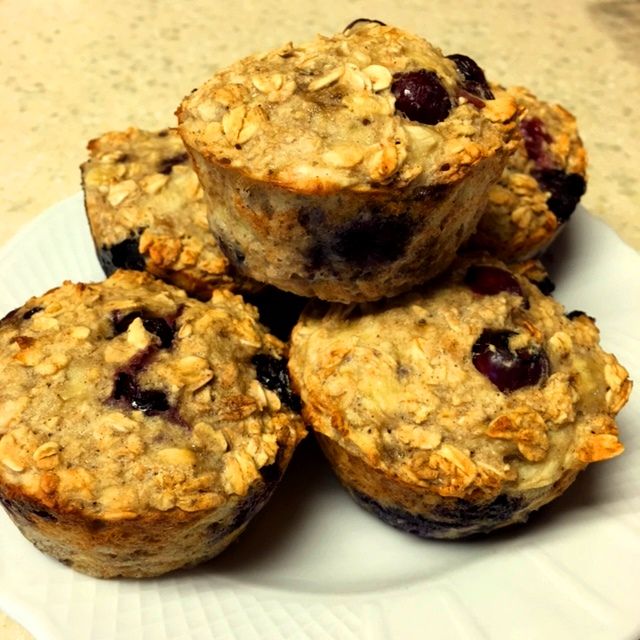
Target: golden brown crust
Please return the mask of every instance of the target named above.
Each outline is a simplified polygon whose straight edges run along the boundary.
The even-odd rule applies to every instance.
[[[127,577],[132,578],[154,577],[178,569],[191,567],[213,558],[224,550],[245,530],[251,519],[266,503],[276,487],[280,475],[286,468],[297,443],[283,441],[281,445],[277,478],[255,478],[245,496],[231,495],[225,503],[216,508],[188,511],[173,509],[169,511],[150,511],[133,518],[93,519],[78,511],[57,509],[29,499],[16,487],[9,486],[0,493],[0,501],[22,534],[40,550],[78,571],[99,578]]]
[[[228,534],[247,522],[235,513],[255,492],[267,495],[274,487],[263,478],[265,469],[283,471],[304,430],[301,420],[259,376],[256,357],[283,363],[285,347],[258,324],[256,310],[228,291],[216,290],[208,304],[187,297],[185,293],[140,272],[120,271],[99,284],[66,284],[31,300],[3,320],[0,326],[0,497],[26,536],[54,555],[93,575],[155,575],[210,555],[220,541],[208,530],[229,524]]]
[[[460,76],[455,64],[424,39],[393,27],[370,23],[331,37],[320,36],[311,42],[251,56],[219,72],[195,92],[186,97],[178,109],[179,130],[188,147],[197,149],[205,160],[242,173],[258,182],[308,195],[333,193],[344,190],[377,190],[386,185],[401,189],[411,183],[421,184],[456,180],[472,163],[502,147],[511,131],[516,107],[508,94],[487,102],[482,109],[459,97]],[[434,70],[455,104],[448,117],[432,126],[409,120],[396,107],[391,87],[394,75],[420,69]],[[263,79],[269,87],[279,85],[278,91],[264,90]]]
[[[515,128],[516,106],[508,94],[486,102],[481,109],[458,95],[461,78],[454,63],[422,39],[392,27],[368,24],[335,36],[250,57],[222,71],[185,99],[178,110],[179,130],[192,157],[210,206],[210,223],[227,256],[243,274],[298,294],[338,301],[371,300],[399,293],[445,269],[454,251],[474,230],[488,188],[503,168]],[[393,74],[427,68],[436,71],[452,102],[451,113],[435,126],[410,121],[396,108],[391,86]]]

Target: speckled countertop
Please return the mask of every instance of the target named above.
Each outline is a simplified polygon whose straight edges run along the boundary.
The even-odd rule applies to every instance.
[[[543,98],[562,103],[576,114],[590,157],[590,184],[583,203],[591,212],[606,219],[626,241],[640,250],[640,182],[637,178],[640,153],[640,2],[632,0],[535,0],[495,0],[480,3],[473,0],[416,0],[397,3],[369,0],[288,3],[285,12],[276,0],[226,2],[207,0],[172,3],[155,1],[91,3],[74,0],[4,0],[0,5],[2,106],[0,170],[0,244],[46,207],[79,190],[78,164],[84,159],[87,140],[106,131],[134,124],[144,128],[159,128],[174,122],[173,112],[182,97],[209,76],[213,70],[251,52],[337,30],[355,17],[375,17],[421,33],[448,52],[465,52],[478,60],[489,76],[506,84],[524,84]]]
[[[0,125],[0,245],[43,209],[80,189],[78,165],[84,160],[86,141],[104,132],[133,125],[154,130],[175,122],[173,113],[181,98],[218,68],[243,55],[294,40],[307,40],[318,32],[330,34],[357,17],[373,17],[418,32],[448,52],[464,52],[475,58],[493,80],[528,86],[543,99],[560,102],[576,114],[590,157],[590,185],[582,204],[613,226],[625,241],[640,250],[640,143],[640,3],[636,0],[492,0],[484,3],[473,0],[404,0],[400,3],[374,0],[280,2],[275,0],[225,2],[210,0],[168,3],[156,0],[89,2],[78,0],[4,0],[0,5],[0,105],[3,115]],[[0,614],[0,639],[16,637]]]

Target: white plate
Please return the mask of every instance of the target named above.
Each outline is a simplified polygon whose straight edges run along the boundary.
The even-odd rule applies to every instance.
[[[155,580],[97,580],[77,573],[41,554],[24,539],[2,511],[0,515],[0,606],[41,640],[108,640],[324,638],[341,639],[425,638],[454,640],[484,638],[620,640],[640,637],[640,394],[638,388],[618,421],[626,451],[621,457],[589,468],[562,498],[533,516],[528,524],[478,540],[452,543],[421,540],[394,530],[358,508],[340,488],[309,441],[301,448],[273,501],[228,552],[208,565]],[[558,285],[556,296],[570,309],[579,308],[598,318],[604,348],[615,352],[637,381],[640,376],[640,257],[600,221],[580,210],[547,259]],[[32,296],[57,285],[64,279],[97,280],[102,278],[84,217],[82,200],[79,194],[56,205],[27,226],[0,251],[0,317]]]

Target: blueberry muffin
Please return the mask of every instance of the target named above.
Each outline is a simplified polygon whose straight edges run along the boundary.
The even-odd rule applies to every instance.
[[[324,305],[312,303],[293,332],[290,362],[293,386],[300,392],[304,413],[335,472],[356,501],[395,527],[426,537],[455,538],[488,531],[527,519],[528,514],[560,495],[589,463],[610,458],[623,452],[614,418],[628,399],[632,385],[624,368],[598,345],[599,333],[592,319],[580,312],[565,314],[563,307],[530,281],[493,258],[478,256],[457,260],[448,276],[425,288],[389,301],[356,305]]]
[[[304,305],[304,299],[240,276],[234,272],[210,231],[202,191],[181,139],[173,129],[151,132],[130,128],[123,132],[110,132],[89,143],[90,159],[82,165],[85,205],[98,257],[106,274],[110,275],[118,268],[146,271],[202,300],[209,300],[214,288],[225,288],[243,293],[246,300],[258,308],[260,320],[275,335],[286,341]]]
[[[0,501],[21,532],[39,549],[81,572],[100,577],[149,577],[202,562],[221,552],[239,535],[271,495],[304,431],[288,382],[284,345],[257,324],[255,309],[227,290],[215,290],[209,303],[201,302],[143,272],[118,271],[99,284],[75,284],[68,282],[12,311],[0,324]]]
[[[586,189],[587,155],[579,134],[574,116],[560,105],[543,102],[523,87],[502,88],[492,87],[497,96],[504,91],[515,99],[520,109],[519,124],[521,139],[498,182],[490,188],[487,206],[469,243],[472,248],[486,250],[506,261],[525,260],[541,253],[553,240],[566,221],[570,218]]]
[[[209,229],[207,211],[199,181],[191,166],[181,138],[174,129],[151,132],[130,128],[122,132],[110,132],[90,142],[88,146],[90,157],[81,167],[86,210],[98,257],[106,275],[118,268],[145,270],[162,279],[186,290],[191,295],[206,301],[215,287],[233,288],[235,284],[228,261],[218,246]]]
[[[342,302],[374,300],[400,293],[444,270],[477,224],[489,188],[501,175],[516,131],[516,106],[506,92],[494,98],[478,65],[465,55],[446,56],[423,39],[375,21],[358,21],[339,34],[294,47],[291,43],[268,53],[251,56],[221,71],[184,100],[178,110],[179,131],[192,158],[209,204],[211,228],[225,254],[239,273],[300,295]]]

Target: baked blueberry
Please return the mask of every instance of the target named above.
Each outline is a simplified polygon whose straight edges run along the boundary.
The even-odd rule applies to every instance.
[[[139,250],[139,236],[140,230],[139,229],[133,237],[129,237],[112,245],[102,245],[98,252],[98,257],[102,267],[107,275],[111,275],[118,269],[128,269],[142,271],[145,269],[145,259],[141,254]]]
[[[169,410],[170,408],[166,395],[163,391],[150,389],[143,390],[139,387],[135,378],[132,374],[124,372],[120,372],[116,375],[112,397],[116,401],[122,401],[134,410],[139,410],[149,415],[155,415]]]
[[[543,121],[539,117],[523,118],[520,123],[520,129],[522,134],[527,156],[539,167],[548,165],[550,161],[547,151],[548,145],[554,141],[551,135],[547,132]]]
[[[502,292],[513,293],[511,294],[522,296],[522,290],[516,277],[508,271],[491,265],[471,265],[467,270],[464,279],[464,283],[469,286],[474,293],[485,295],[495,295]]]
[[[565,222],[570,218],[586,189],[586,183],[583,176],[577,173],[568,173],[559,169],[543,169],[533,171],[532,174],[536,179],[543,190],[549,193],[547,205],[561,223]]]
[[[24,312],[22,316],[23,319],[26,320],[43,310],[42,307],[36,306],[35,306],[30,309]]]
[[[351,22],[344,28],[344,33],[351,29],[355,27],[360,26],[366,24],[377,24],[382,26],[386,26],[384,22],[374,19],[362,18],[355,19]]]
[[[299,410],[299,398],[292,392],[287,365],[287,361],[282,358],[278,358],[265,354],[258,354],[253,357],[252,362],[255,366],[257,379],[263,386],[275,392],[283,403],[295,410]]]
[[[548,359],[543,349],[534,347],[521,348],[513,350],[508,343],[515,332],[507,330],[497,330],[485,329],[474,343],[472,347],[472,361],[477,370],[484,375],[501,391],[507,393],[528,386],[533,386],[544,382],[548,376],[550,367]]]
[[[155,317],[147,311],[143,309],[134,311],[124,314],[118,310],[113,313],[113,324],[116,335],[125,332],[136,318],[140,318],[145,329],[159,338],[162,347],[166,348],[170,347],[174,337],[174,330],[175,318],[163,318]]]
[[[166,158],[162,158],[160,161],[157,169],[159,173],[166,175],[170,174],[174,166],[181,164],[186,164],[188,161],[188,154],[185,152]]]
[[[491,100],[495,99],[487,81],[484,72],[473,59],[466,55],[462,54],[451,54],[446,57],[450,59],[455,63],[458,70],[464,79],[463,86],[465,90],[486,100]]]
[[[432,71],[423,69],[416,71],[396,74],[390,89],[396,98],[395,107],[408,118],[424,124],[432,125],[442,121],[449,115],[452,105],[450,96],[436,73]]]

